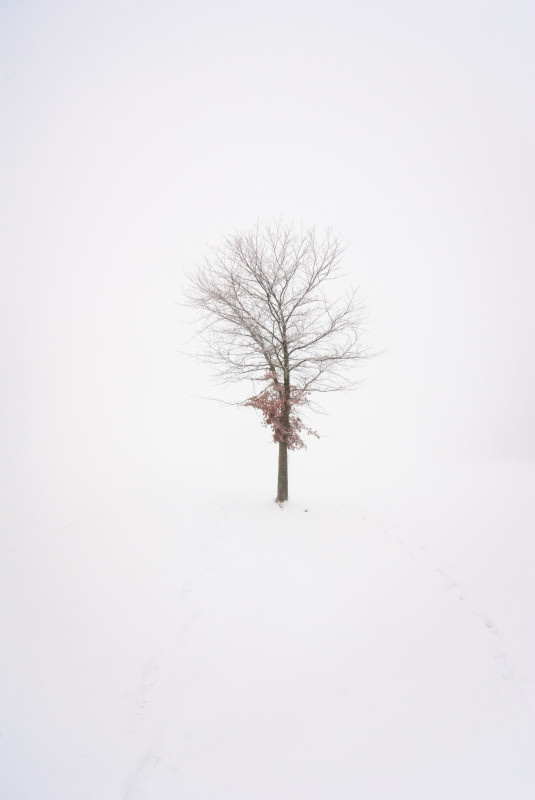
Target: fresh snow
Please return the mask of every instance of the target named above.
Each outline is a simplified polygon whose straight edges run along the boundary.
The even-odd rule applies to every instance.
[[[1,552],[2,685],[7,688],[0,713],[2,796],[9,800],[269,800],[273,798],[409,800],[530,800],[535,794],[535,703],[533,659],[533,467],[523,465],[438,468],[376,487],[363,479],[337,488],[297,481],[294,497],[283,510],[251,485],[244,493],[232,492],[228,477],[217,491],[178,493],[164,487],[150,496],[130,498],[92,515],[29,528]]]

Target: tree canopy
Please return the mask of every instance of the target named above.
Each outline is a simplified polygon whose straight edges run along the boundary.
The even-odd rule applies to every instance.
[[[361,343],[363,307],[354,288],[335,299],[328,284],[340,277],[343,248],[338,238],[328,229],[320,240],[314,228],[300,229],[280,221],[273,224],[258,224],[250,231],[238,232],[226,237],[221,245],[214,248],[190,279],[188,298],[190,306],[200,312],[201,326],[200,333],[205,345],[203,357],[216,368],[216,372],[227,380],[262,379],[267,371],[281,381],[288,379],[303,392],[327,392],[355,387],[354,371],[347,369],[367,355]]]

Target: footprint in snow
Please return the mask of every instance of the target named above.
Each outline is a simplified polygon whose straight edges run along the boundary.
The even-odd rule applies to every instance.
[[[494,659],[498,666],[500,674],[503,679],[507,681],[512,681],[514,678],[514,670],[505,653],[501,652],[501,651],[495,654]]]
[[[466,602],[463,586],[451,575],[455,567],[449,562],[443,563],[439,566],[429,564],[430,555],[427,546],[420,542],[418,545],[424,560],[417,558],[404,540],[398,536],[390,534],[383,524],[375,517],[374,522],[384,535],[393,540],[401,547],[407,556],[429,567],[433,566],[435,572],[442,580],[445,591],[454,593],[461,602]],[[506,653],[502,650],[495,649],[494,660],[498,668],[500,676],[505,680],[510,682],[515,680],[514,669]],[[500,641],[501,637],[492,618],[477,611],[472,608],[472,614],[481,620],[486,630]],[[366,519],[366,514],[362,513],[363,519]]]
[[[153,657],[148,660],[143,668],[137,688],[127,693],[126,696],[130,703],[130,716],[131,724],[135,727],[142,725],[149,711],[153,692],[158,680],[159,666],[157,659]]]

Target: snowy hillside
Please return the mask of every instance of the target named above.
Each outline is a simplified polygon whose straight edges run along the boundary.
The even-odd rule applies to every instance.
[[[11,688],[1,711],[3,797],[15,800],[166,800],[170,798],[242,800],[276,798],[410,800],[531,800],[535,791],[534,643],[532,574],[534,505],[532,467],[503,467],[444,470],[401,490],[347,493],[340,503],[331,489],[318,498],[320,486],[299,487],[296,498],[283,510],[254,491],[200,497],[133,499],[104,513],[31,532],[25,543],[1,553],[3,655],[0,668],[2,686]]]

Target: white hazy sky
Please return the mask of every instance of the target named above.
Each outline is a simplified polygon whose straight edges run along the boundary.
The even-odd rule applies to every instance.
[[[373,345],[388,352],[365,368],[362,391],[332,403],[337,413],[317,425],[334,436],[349,431],[351,446],[363,461],[372,456],[387,462],[403,452],[464,459],[535,458],[534,282],[534,11],[532,2],[491,0],[319,2],[194,2],[97,0],[83,4],[57,0],[1,0],[1,276],[0,318],[2,351],[1,425],[7,492],[57,497],[71,481],[97,491],[134,475],[157,475],[161,463],[201,459],[212,450],[210,437],[224,447],[259,427],[248,411],[228,411],[190,397],[205,390],[203,371],[176,353],[186,329],[179,305],[182,274],[220,235],[276,215],[339,230],[347,243],[346,268],[368,298]]]

